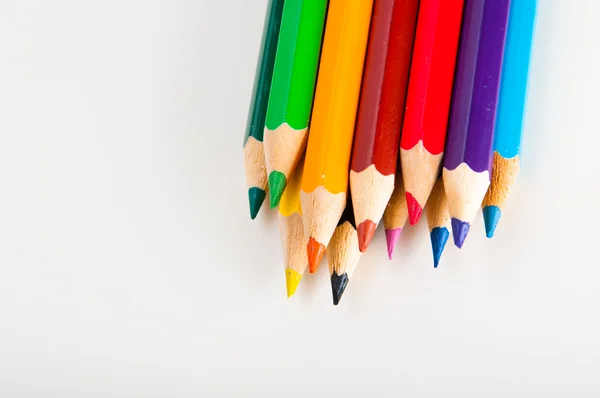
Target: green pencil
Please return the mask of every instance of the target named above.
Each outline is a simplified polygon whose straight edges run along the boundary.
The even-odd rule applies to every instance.
[[[306,147],[308,127],[310,119],[326,15],[328,0],[286,0],[284,8],[269,100],[264,135],[264,144],[270,194],[270,204],[272,208],[278,205],[290,175],[296,166]]]
[[[266,113],[273,71],[284,2],[284,0],[269,0],[263,33],[262,43],[255,78],[252,98],[243,146],[244,152],[244,160],[251,218],[255,218],[266,196],[267,180],[263,142],[263,136]]]

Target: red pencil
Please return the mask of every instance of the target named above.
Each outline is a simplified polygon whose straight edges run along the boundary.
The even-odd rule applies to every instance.
[[[376,0],[374,6],[355,134],[350,176],[350,188],[354,206],[354,212],[358,235],[360,252],[366,250],[394,189],[394,176],[397,167],[398,147],[411,59],[419,0]]]
[[[410,225],[416,224],[432,190],[440,169],[444,150],[453,82],[463,10],[464,0],[421,0],[412,61],[410,81],[408,86],[407,103],[400,146],[400,154]]]

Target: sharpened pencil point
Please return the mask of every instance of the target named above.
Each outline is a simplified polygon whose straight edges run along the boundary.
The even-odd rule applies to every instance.
[[[331,281],[333,301],[333,305],[338,305],[345,290],[349,280],[347,273],[340,275],[334,272],[331,276]]]
[[[462,247],[469,231],[470,227],[469,223],[460,220],[452,217],[451,221],[453,236],[455,245],[459,248],[463,248]]]
[[[406,197],[407,205],[409,216],[409,221],[411,225],[415,225],[418,222],[422,212],[422,207],[410,192],[406,192]]]
[[[434,264],[434,268],[437,268],[438,265],[448,239],[450,234],[446,227],[434,227],[430,233],[430,236],[433,254]]]
[[[250,213],[251,219],[255,219],[266,197],[266,192],[258,187],[253,187],[248,190],[249,203],[250,207]]]
[[[390,230],[386,229],[385,231],[387,247],[388,252],[388,256],[390,260],[392,259],[394,250],[400,235],[402,231],[402,228],[395,228],[397,229],[392,229]]]
[[[270,207],[273,208],[277,207],[279,203],[287,184],[287,180],[284,174],[278,171],[272,171],[269,176],[268,180],[270,200]]]
[[[485,206],[482,211],[483,215],[487,238],[491,238],[493,237],[501,215],[501,209],[496,206],[493,205],[489,206]]]
[[[371,241],[377,227],[377,225],[372,221],[368,219],[359,224],[357,229],[358,237],[359,248],[360,252],[365,252],[367,249],[370,242]]]
[[[286,267],[285,271],[286,281],[287,297],[289,298],[290,297],[295,293],[296,289],[302,278],[302,275],[300,274],[296,271]]]
[[[309,270],[310,273],[315,273],[317,270],[320,262],[322,258],[326,251],[326,247],[318,242],[314,238],[310,237],[307,246],[307,251]]]

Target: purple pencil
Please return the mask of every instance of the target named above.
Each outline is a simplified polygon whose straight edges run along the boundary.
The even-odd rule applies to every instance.
[[[473,220],[490,185],[492,144],[496,114],[510,0],[466,0],[456,72],[443,172],[443,178],[450,214],[455,245],[460,248],[463,244]]]

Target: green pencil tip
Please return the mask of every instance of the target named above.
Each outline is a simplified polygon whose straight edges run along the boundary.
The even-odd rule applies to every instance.
[[[266,197],[266,192],[258,187],[253,187],[248,190],[249,203],[250,207],[250,213],[251,219],[255,219],[261,207],[263,202]]]
[[[287,180],[284,174],[278,171],[272,171],[269,176],[268,183],[269,183],[270,199],[270,207],[273,208],[277,207],[279,203],[287,184]]]

